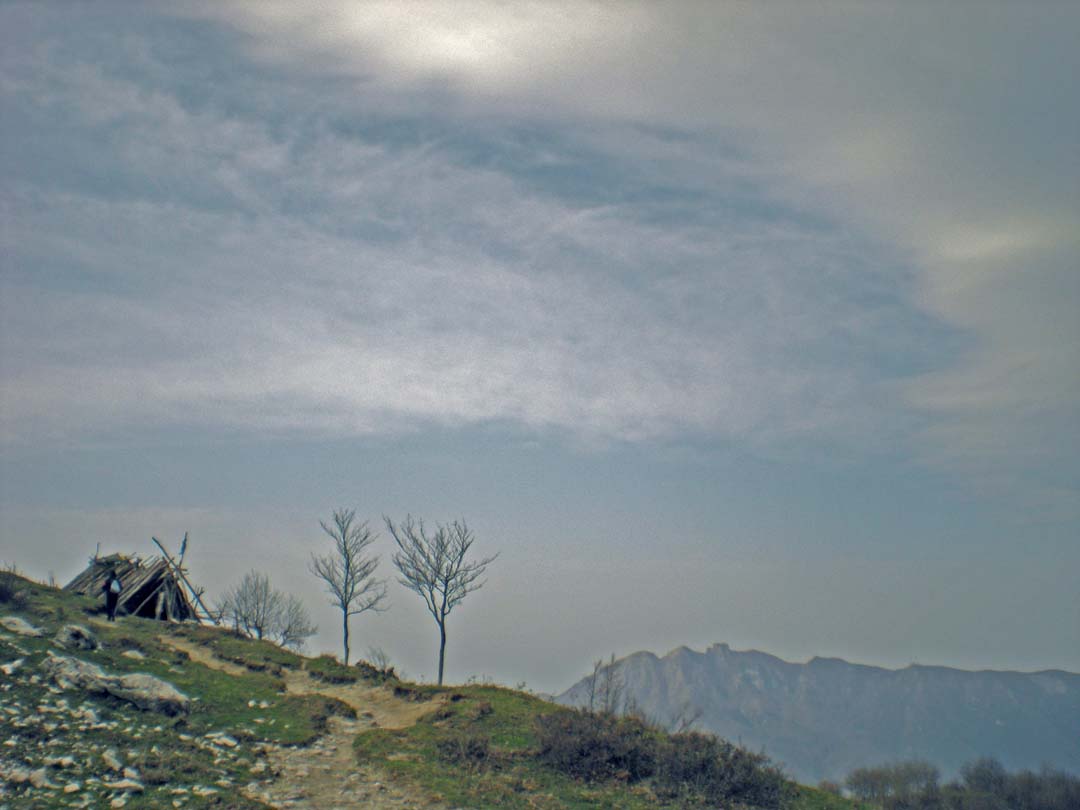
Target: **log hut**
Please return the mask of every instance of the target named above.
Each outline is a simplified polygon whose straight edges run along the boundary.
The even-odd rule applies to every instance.
[[[103,586],[109,576],[110,571],[114,571],[120,580],[122,589],[117,613],[169,621],[199,620],[199,616],[188,597],[187,591],[179,579],[174,565],[162,555],[141,559],[137,556],[113,555],[92,558],[88,567],[64,587],[64,591],[82,594],[104,600]]]

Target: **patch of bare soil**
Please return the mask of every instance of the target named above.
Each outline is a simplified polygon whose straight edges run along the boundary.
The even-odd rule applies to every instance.
[[[301,670],[286,670],[284,674],[287,692],[291,694],[320,694],[338,699],[355,709],[359,715],[371,721],[371,728],[400,729],[412,726],[422,717],[437,709],[445,703],[445,696],[440,696],[433,700],[419,702],[405,700],[394,695],[390,689],[384,686],[373,686],[360,683],[348,684],[328,684],[311,677],[308,672]]]
[[[397,729],[409,727],[426,714],[437,709],[444,701],[413,702],[396,697],[387,687],[359,684],[327,684],[312,677],[304,670],[284,669],[283,674],[287,692],[293,694],[320,694],[340,700],[357,711],[357,720],[329,717],[327,733],[308,746],[262,745],[268,779],[250,783],[245,791],[250,798],[266,803],[269,807],[293,810],[353,810],[358,807],[373,810],[413,810],[419,808],[445,810],[445,806],[431,800],[411,786],[392,783],[386,774],[371,766],[358,764],[353,751],[353,741],[356,735],[375,728]],[[215,656],[209,649],[185,639],[162,636],[163,643],[188,655],[192,660],[211,668],[233,674],[247,673],[243,667]]]
[[[356,764],[352,743],[357,734],[374,727],[369,719],[354,721],[333,717],[327,734],[309,746],[296,748],[270,747],[266,752],[271,771],[277,777],[271,782],[249,786],[248,795],[275,808],[294,808],[298,810],[352,810],[356,808],[370,808],[374,810],[413,810],[419,808],[443,808],[414,789],[388,781],[385,775],[376,769]]]
[[[186,639],[172,636],[161,636],[157,639],[164,644],[178,651],[184,652],[193,661],[209,668],[221,671],[231,675],[248,675],[248,670],[242,666],[215,656],[211,650],[204,646]]]

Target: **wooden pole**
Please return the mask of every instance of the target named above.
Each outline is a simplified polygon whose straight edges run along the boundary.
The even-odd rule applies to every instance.
[[[216,625],[219,623],[216,617],[210,612],[202,601],[199,594],[176,564],[169,553],[159,541],[155,537],[151,537],[153,541],[161,550],[167,562],[188,588],[191,594],[209,619]]]

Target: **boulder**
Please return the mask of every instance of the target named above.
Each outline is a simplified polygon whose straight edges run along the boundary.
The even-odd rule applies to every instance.
[[[185,713],[190,710],[190,699],[169,683],[145,673],[136,673],[125,675],[110,675],[96,665],[75,658],[51,655],[40,664],[46,675],[62,689],[79,688],[95,694],[108,694],[131,703],[141,709],[163,713],[170,716]]]
[[[99,644],[93,633],[85,627],[71,624],[63,626],[54,637],[54,642],[59,646],[69,649],[94,650],[98,648]]]
[[[15,616],[5,616],[0,618],[0,626],[13,633],[24,636],[35,637],[39,637],[43,635],[41,630],[19,617]]]

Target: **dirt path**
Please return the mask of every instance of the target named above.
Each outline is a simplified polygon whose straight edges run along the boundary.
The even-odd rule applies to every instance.
[[[221,671],[233,676],[247,675],[248,671],[245,667],[217,657],[208,648],[186,639],[172,636],[159,636],[158,640],[165,645],[188,655],[190,659],[209,668]]]
[[[277,777],[273,782],[250,786],[248,795],[275,808],[294,808],[298,810],[353,810],[358,807],[374,810],[417,810],[421,808],[446,808],[428,800],[421,794],[407,786],[393,784],[377,769],[356,764],[352,743],[356,735],[372,727],[369,720],[352,721],[331,717],[329,732],[310,746],[296,748],[272,747],[267,752],[270,769]]]
[[[301,670],[285,670],[286,691],[291,694],[320,694],[338,699],[355,709],[360,717],[368,719],[371,723],[370,728],[397,729],[411,727],[422,717],[437,709],[445,703],[445,698],[440,696],[434,700],[421,702],[405,700],[396,696],[386,687],[365,685],[360,683],[335,685],[327,684],[311,677],[308,672]]]
[[[315,679],[306,671],[287,669],[283,671],[287,694],[320,694],[339,699],[357,711],[356,721],[333,716],[328,720],[328,732],[308,746],[284,746],[265,744],[261,747],[271,779],[248,784],[247,795],[274,808],[294,810],[352,810],[359,808],[374,810],[446,810],[445,806],[431,801],[411,787],[391,783],[379,769],[357,763],[353,751],[353,741],[357,734],[377,728],[394,729],[407,728],[441,705],[442,701],[412,702],[396,697],[385,687],[360,684],[331,685]],[[170,636],[161,636],[162,643],[187,654],[193,661],[230,674],[245,674],[245,667],[221,659],[200,644]]]

